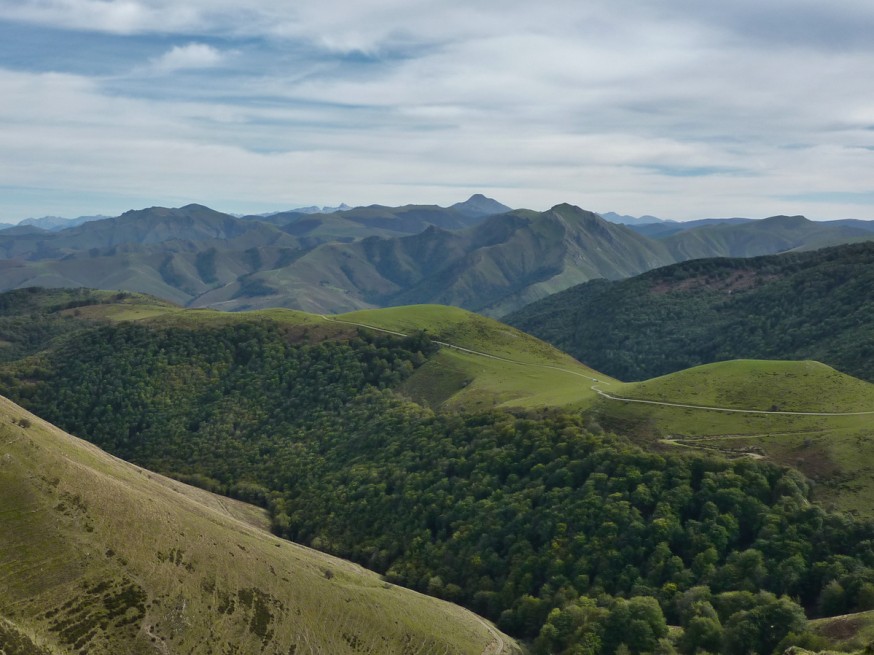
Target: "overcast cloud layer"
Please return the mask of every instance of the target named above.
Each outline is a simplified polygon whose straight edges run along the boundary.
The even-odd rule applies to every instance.
[[[480,191],[512,206],[540,209],[565,201],[593,210],[678,218],[804,214],[813,218],[874,218],[874,4],[868,0],[820,2],[777,0],[692,1],[552,0],[545,8],[532,2],[459,0],[298,0],[294,3],[254,0],[0,0],[0,222],[42,215],[114,214],[133,207],[200,202],[224,211],[251,212],[284,209],[305,204],[450,204]]]

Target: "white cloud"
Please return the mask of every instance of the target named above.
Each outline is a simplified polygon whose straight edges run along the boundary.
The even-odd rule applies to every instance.
[[[10,20],[19,20],[58,28],[92,30],[120,34],[131,34],[144,32],[175,31],[195,24],[200,11],[190,3],[174,3],[145,0],[4,0],[0,4],[0,17]]]
[[[152,66],[156,71],[167,72],[186,69],[200,69],[211,68],[221,65],[225,59],[225,54],[213,47],[203,43],[190,43],[183,46],[175,46],[171,49],[152,61]]]
[[[874,4],[837,0],[826,8],[809,0],[776,0],[768,6],[749,0],[710,5],[686,0],[646,3],[635,0],[469,2],[460,0],[299,0],[294,3],[252,0],[242,9],[239,0],[0,0],[0,19],[118,34],[184,35],[177,45],[121,79],[0,72],[0,121],[16,127],[0,136],[0,178],[19,185],[147,190],[209,202],[211,198],[276,199],[276,205],[348,202],[454,202],[475,184],[507,203],[542,207],[566,200],[594,209],[684,217],[720,214],[805,212],[779,199],[809,192],[870,191],[874,177],[874,151],[855,147],[874,145],[874,86],[874,41],[862,37],[874,23]],[[852,206],[820,203],[806,213],[850,215]],[[167,42],[145,36],[137,42],[164,49]],[[188,70],[183,87],[173,75],[154,74]],[[222,68],[199,77],[198,70]]]

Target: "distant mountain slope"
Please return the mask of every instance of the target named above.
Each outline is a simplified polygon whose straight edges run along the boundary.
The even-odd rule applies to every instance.
[[[815,223],[801,217],[775,217],[761,221],[705,220],[699,226],[655,239],[638,233],[646,227],[613,224],[592,213],[564,203],[544,212],[520,210],[489,214],[507,207],[477,194],[448,208],[426,205],[361,207],[329,214],[281,213],[265,217],[237,218],[196,204],[174,209],[153,207],[55,232],[24,225],[0,232],[0,290],[30,286],[107,288],[148,293],[188,306],[238,310],[276,306],[331,313],[385,306],[427,303],[455,305],[497,317],[553,293],[595,278],[620,279],[681,260],[717,255],[744,256],[816,248],[837,243],[874,239],[874,233],[857,222]]]
[[[57,231],[70,228],[87,222],[109,218],[109,216],[99,215],[90,215],[88,216],[82,216],[74,218],[68,218],[53,216],[46,216],[38,218],[28,218],[19,222],[19,225],[28,226],[33,226],[52,231]]]
[[[0,255],[8,261],[0,262],[0,288],[19,288],[27,286],[108,288],[144,292],[184,304],[216,289],[224,301],[273,293],[273,288],[263,281],[249,278],[255,272],[280,270],[315,246],[332,241],[352,241],[373,235],[394,236],[415,233],[433,224],[451,228],[471,226],[482,220],[484,211],[504,209],[503,205],[482,196],[475,196],[448,209],[435,206],[371,207],[318,216],[296,213],[240,219],[196,204],[177,209],[155,208],[128,212],[116,218],[94,221],[60,232],[49,232],[34,226],[17,226],[0,234]],[[290,281],[292,286],[306,287],[311,283],[308,279]],[[356,308],[363,305],[353,304],[345,308]]]
[[[629,224],[631,228],[638,233],[651,238],[660,239],[676,234],[700,227],[712,227],[717,225],[734,224],[752,222],[756,219],[744,218],[707,218],[681,222],[670,221],[670,222]]]
[[[874,232],[874,221],[847,219],[814,222],[800,217],[779,216],[760,220],[748,218],[709,218],[678,222],[628,222],[629,226],[638,233],[648,237],[661,240],[704,227],[714,240],[710,247],[715,249],[713,253],[705,256],[721,255],[728,256],[754,256],[760,254],[773,254],[792,249],[813,249],[857,240],[865,232]],[[701,241],[701,233],[696,233],[695,238],[677,237],[668,243],[684,244],[688,241]],[[749,247],[751,243],[760,248],[764,246],[765,252],[759,252]],[[755,236],[763,237],[763,243],[755,243]],[[740,252],[730,253],[726,248],[737,248]],[[785,241],[771,240],[775,235]],[[677,245],[681,251],[685,245]],[[732,229],[728,226],[734,226],[739,229]],[[718,227],[718,231],[711,230]]]
[[[474,194],[468,200],[451,205],[449,208],[468,217],[479,218],[512,211],[511,208],[491,198],[486,197],[482,194]]]
[[[301,239],[306,245],[314,246],[327,241],[350,241],[372,236],[389,237],[416,234],[431,226],[449,230],[457,230],[473,226],[486,217],[511,211],[507,206],[480,194],[476,194],[469,199],[446,208],[435,205],[407,205],[399,207],[390,207],[379,205],[351,208],[336,212],[315,214],[296,211],[273,214],[267,217],[248,217],[280,226],[284,231]]]
[[[197,305],[211,305],[220,302],[229,309],[284,305],[312,311],[331,312],[382,306],[428,303],[455,305],[495,316],[576,283],[598,277],[622,278],[672,261],[664,247],[634,233],[624,226],[611,224],[594,214],[569,205],[559,205],[544,213],[521,210],[494,216],[467,230],[450,232],[432,226],[418,235],[389,239],[370,238],[351,244],[326,244],[311,251],[281,270],[264,271],[251,277],[275,292],[253,300],[232,286],[198,299]]]
[[[391,304],[407,304],[413,300],[455,305],[497,316],[517,307],[576,283],[596,277],[622,278],[664,263],[668,259],[661,248],[639,237],[623,226],[612,225],[594,214],[565,203],[540,214],[518,213],[492,218],[469,232],[470,244],[462,257],[433,276],[391,299]]]
[[[619,282],[597,281],[577,286],[533,304],[504,318],[506,322],[548,341],[595,368],[623,380],[641,380],[705,363],[736,358],[779,359],[816,359],[860,378],[874,382],[874,244],[865,243],[830,248],[814,252],[746,259],[703,259],[670,266]]]
[[[239,249],[267,245],[283,245],[298,248],[298,241],[272,226],[259,222],[241,220],[200,205],[189,205],[178,209],[154,208],[127,212],[118,217],[90,222],[59,232],[36,231],[30,234],[20,235],[14,233],[14,229],[0,232],[0,251],[2,257],[38,261],[60,259],[68,255],[86,252],[92,257],[101,254],[101,250],[124,247],[142,251],[141,246],[161,246],[161,251],[196,251],[218,246],[224,249]]]
[[[666,237],[662,241],[677,261],[718,256],[723,257],[750,257],[797,250],[808,250],[846,243],[855,240],[870,239],[872,235],[870,231],[847,225],[834,225],[830,223],[811,221],[802,216],[775,216],[758,221],[722,223],[698,227]]]
[[[672,225],[675,221],[662,219],[651,215],[646,215],[638,217],[627,215],[623,215],[613,212],[602,212],[598,214],[606,220],[613,223],[622,224],[632,226],[657,225]]]
[[[257,509],[178,483],[121,461],[27,413],[5,399],[0,399],[0,503],[0,651],[16,645],[31,649],[11,652],[108,654],[254,652],[407,653],[515,653],[512,641],[461,608],[384,583],[378,576],[349,563],[276,538],[259,526],[266,520]]]

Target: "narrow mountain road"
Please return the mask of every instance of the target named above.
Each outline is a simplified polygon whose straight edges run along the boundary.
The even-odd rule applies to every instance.
[[[590,387],[602,397],[614,401],[645,404],[690,409],[731,413],[773,415],[808,416],[836,417],[843,416],[857,416],[874,415],[874,411],[846,412],[814,412],[742,409],[677,403],[620,397],[611,395],[594,386]]]
[[[594,385],[590,388],[601,397],[611,401],[633,403],[698,410],[745,414],[834,417],[859,416],[874,415],[874,410],[854,412],[828,412],[778,411],[746,409],[698,405],[639,399],[621,397],[612,395]],[[560,371],[602,384],[610,383],[581,373],[557,366],[519,361],[463,347],[443,341],[431,340],[437,344],[471,354],[523,366],[545,368]],[[404,333],[366,324],[338,319],[324,315],[319,315],[326,321],[351,325],[403,337],[410,336]]]
[[[432,339],[433,343],[467,353],[513,364],[523,366],[551,369],[580,377],[595,382],[603,384],[611,384],[609,382],[558,366],[526,362],[511,359],[480,351],[470,349],[443,341]],[[399,332],[366,324],[342,320],[330,317],[326,315],[319,315],[324,319],[330,322],[341,323],[369,329],[402,337],[406,337],[410,335]]]

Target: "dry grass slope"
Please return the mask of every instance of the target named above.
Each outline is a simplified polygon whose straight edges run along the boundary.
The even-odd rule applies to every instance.
[[[263,529],[263,515],[253,508],[183,485],[121,461],[41,421],[5,399],[0,399],[0,637],[26,654],[157,654],[186,653],[224,655],[258,653],[282,655],[365,653],[497,655],[518,652],[512,641],[472,614],[456,606],[386,584],[377,576],[357,566],[275,538]]]

